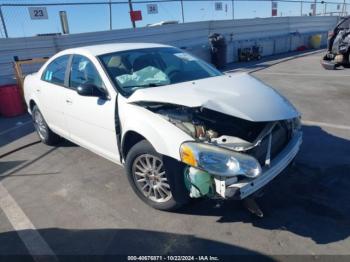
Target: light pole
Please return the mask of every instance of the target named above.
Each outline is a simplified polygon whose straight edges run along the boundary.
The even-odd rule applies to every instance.
[[[343,5],[342,12],[342,16],[343,16],[347,15],[345,14],[346,10],[346,0],[344,0]]]
[[[313,16],[316,16],[316,6],[317,0],[314,0],[313,13],[312,12]]]
[[[234,21],[234,0],[232,0],[232,18]]]
[[[301,3],[300,10],[300,15],[303,16],[303,1],[299,2]]]
[[[133,8],[131,0],[128,0],[130,15],[131,15],[133,11]],[[136,24],[134,20],[134,19],[131,18],[131,20],[133,28],[136,28]]]
[[[0,6],[0,17],[1,21],[4,31],[5,37],[8,38],[8,34],[4,18],[2,10],[2,6]]]
[[[181,5],[182,18],[182,22],[185,23],[184,13],[183,0],[180,1]]]
[[[112,29],[112,2],[111,1],[113,0],[109,0],[109,25],[111,31]]]
[[[61,21],[62,33],[64,34],[68,34],[70,33],[69,28],[68,20],[67,16],[67,12],[65,11],[59,11],[60,21]]]

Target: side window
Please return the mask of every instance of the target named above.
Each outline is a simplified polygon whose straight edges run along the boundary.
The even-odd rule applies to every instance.
[[[59,57],[52,61],[47,67],[44,72],[42,76],[42,80],[55,84],[62,85],[64,85],[65,79],[65,75],[68,62],[69,58],[69,55],[65,55],[60,57]]]
[[[102,80],[98,72],[92,62],[87,58],[83,56],[77,55],[76,54],[73,58],[71,66],[70,83],[70,87],[77,88],[77,87],[82,85],[83,84],[92,84],[99,88],[103,89],[103,85]]]

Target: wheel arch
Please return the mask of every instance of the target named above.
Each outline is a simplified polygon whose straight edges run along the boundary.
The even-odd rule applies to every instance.
[[[29,104],[29,109],[31,113],[32,113],[34,106],[38,105],[37,104],[34,100],[35,99],[30,99]]]
[[[137,132],[132,130],[128,130],[124,135],[121,142],[121,147],[122,159],[124,159],[125,160],[128,153],[133,146],[139,142],[143,140],[147,140],[150,144],[150,141],[148,140],[143,136]]]

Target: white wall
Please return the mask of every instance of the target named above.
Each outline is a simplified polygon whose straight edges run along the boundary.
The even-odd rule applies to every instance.
[[[323,37],[323,46],[326,42],[326,34],[337,22],[337,17],[326,16],[324,17],[283,17],[214,21],[198,22],[149,28],[128,29],[79,34],[59,36],[31,37],[23,38],[0,39],[0,84],[14,83],[13,74],[13,56],[17,56],[21,59],[50,56],[59,51],[67,48],[95,44],[117,42],[156,42],[169,44],[180,47],[186,47],[187,50],[206,60],[210,60],[208,40],[208,35],[214,32],[224,34],[228,43],[227,58],[228,62],[236,61],[237,55],[237,48],[245,46],[249,46],[255,43],[262,45],[264,51],[263,55],[268,55],[290,51],[295,49],[302,44],[307,44],[309,36],[314,33],[322,33]],[[38,69],[34,67],[23,68],[28,72]],[[298,33],[294,35],[291,33]]]

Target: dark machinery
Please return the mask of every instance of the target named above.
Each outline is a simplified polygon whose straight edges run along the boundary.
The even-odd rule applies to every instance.
[[[334,29],[334,30],[329,32],[328,39],[328,47],[327,54],[323,58],[321,62],[322,66],[326,69],[330,70],[335,69],[339,66],[350,67],[350,15],[341,19]]]
[[[211,48],[211,63],[215,65],[218,69],[221,69],[225,67],[226,63],[226,58],[227,46],[226,41],[223,35],[215,33],[214,33],[210,35],[209,36],[209,41]]]
[[[240,62],[243,61],[260,60],[262,57],[262,55],[261,55],[263,51],[261,46],[255,45],[251,47],[241,48],[238,49],[238,59]]]

